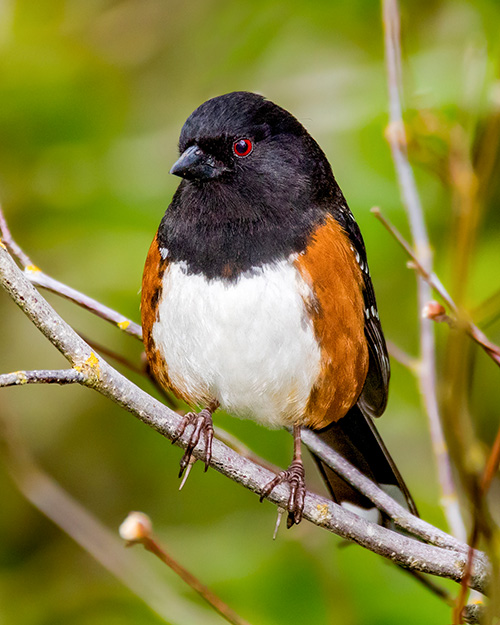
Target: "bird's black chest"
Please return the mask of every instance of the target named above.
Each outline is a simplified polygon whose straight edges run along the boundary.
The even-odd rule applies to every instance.
[[[236,279],[243,273],[262,266],[288,257],[291,253],[304,251],[314,229],[323,219],[323,212],[312,206],[299,207],[287,205],[262,206],[256,197],[253,207],[251,198],[236,205],[220,195],[212,198],[205,195],[183,197],[179,190],[160,224],[157,241],[170,261],[186,263],[188,272],[202,274],[209,279],[217,278]]]

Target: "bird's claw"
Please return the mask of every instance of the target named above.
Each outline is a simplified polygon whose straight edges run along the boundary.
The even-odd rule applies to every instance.
[[[214,431],[211,411],[207,409],[203,409],[198,413],[191,412],[184,415],[178,429],[176,436],[172,440],[173,444],[183,435],[185,430],[188,425],[194,425],[184,454],[180,462],[180,466],[179,477],[182,477],[183,473],[190,462],[194,449],[198,443],[202,432],[205,434],[205,471],[207,471],[211,460],[212,452],[212,444]]]
[[[303,513],[305,495],[306,491],[305,484],[305,473],[303,464],[301,460],[294,460],[288,469],[279,473],[276,477],[265,486],[261,492],[260,499],[261,502],[270,494],[275,487],[284,482],[289,483],[290,493],[287,507],[288,511],[287,526],[289,529],[292,525],[300,523]]]

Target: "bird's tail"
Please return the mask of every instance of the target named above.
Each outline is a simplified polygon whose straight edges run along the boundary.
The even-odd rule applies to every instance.
[[[370,417],[364,415],[356,404],[343,418],[324,429],[316,432],[322,440],[339,453],[359,470],[404,505],[414,514],[418,515],[417,508],[401,475],[383,442]],[[318,458],[313,455],[333,499],[336,503],[344,504],[348,507],[355,506],[358,513],[371,517],[370,510],[377,512],[374,504],[346,482]],[[377,520],[385,524],[387,520],[379,514]]]

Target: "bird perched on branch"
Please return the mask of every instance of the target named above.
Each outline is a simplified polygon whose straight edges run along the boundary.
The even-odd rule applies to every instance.
[[[212,413],[218,408],[273,428],[290,426],[294,436],[294,456],[290,467],[278,475],[261,493],[261,500],[279,483],[289,483],[288,526],[301,521],[305,488],[300,442],[300,428],[311,428],[377,484],[398,487],[413,512],[416,506],[371,420],[381,415],[386,407],[390,367],[361,233],[319,145],[292,114],[257,94],[236,91],[207,101],[192,113],[182,129],[179,143],[180,157],[170,171],[182,179],[149,250],[144,271],[141,306],[145,348],[151,370],[160,384],[202,411],[185,415],[178,436],[193,424],[189,444],[181,461],[181,476],[203,432],[206,449],[206,469],[210,463],[213,432]],[[374,506],[317,459],[334,502],[366,509]]]

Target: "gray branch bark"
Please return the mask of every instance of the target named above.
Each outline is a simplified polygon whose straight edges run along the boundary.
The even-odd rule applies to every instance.
[[[5,247],[0,245],[0,284],[36,326],[67,359],[83,379],[80,383],[96,390],[130,412],[146,424],[167,438],[173,439],[180,422],[180,417],[111,367],[106,361],[96,354],[52,308],[34,287],[12,259]],[[403,528],[405,523],[413,533],[443,546],[431,545],[397,533],[369,522],[318,495],[308,492],[305,499],[304,518],[309,521],[403,566],[413,570],[461,581],[467,563],[467,547],[422,521],[406,516],[382,495],[367,479],[362,476],[363,488],[379,501]],[[258,494],[274,476],[271,472],[241,456],[218,440],[214,440],[211,467]],[[490,568],[487,558],[482,552],[476,552],[469,586],[482,592],[487,590]],[[288,486],[280,485],[267,498],[274,504],[285,509],[288,499]],[[305,436],[309,445],[319,455],[325,452],[314,437]],[[177,443],[185,448],[190,430],[188,429]],[[202,458],[204,445],[199,444],[194,452],[195,457]],[[349,479],[360,480],[360,476],[351,472]],[[337,470],[342,473],[347,468],[338,464]]]
[[[0,235],[3,244],[13,257],[17,259],[23,268],[25,274],[32,283],[69,300],[120,328],[124,332],[142,341],[142,329],[140,325],[132,321],[98,301],[55,279],[41,271],[17,243],[12,236],[0,204]]]
[[[0,387],[5,387],[29,384],[56,384],[63,385],[75,383],[84,384],[86,377],[83,373],[75,369],[69,369],[65,370],[45,370],[23,371],[18,371],[6,374],[0,374]]]

